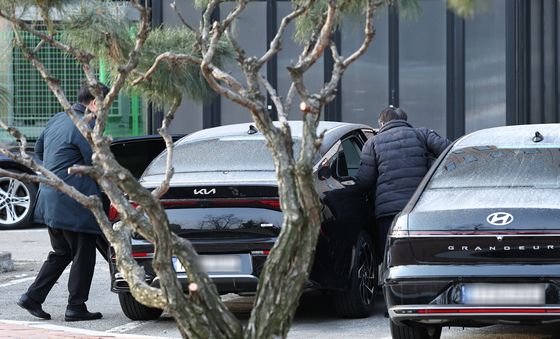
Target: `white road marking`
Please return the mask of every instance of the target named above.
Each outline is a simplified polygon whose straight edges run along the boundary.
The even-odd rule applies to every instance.
[[[115,327],[105,331],[105,332],[110,333],[124,333],[130,331],[139,327],[154,322],[152,321],[133,321],[120,326]]]
[[[0,284],[0,288],[15,285],[24,282],[31,281],[35,279],[35,277],[26,277],[28,278],[24,278],[16,279],[12,280],[6,283]]]
[[[11,320],[4,320],[0,319],[0,323],[21,325],[26,326],[48,330],[58,331],[62,331],[70,333],[73,333],[77,335],[76,337],[81,337],[84,335],[97,336],[95,337],[105,338],[105,332],[84,329],[71,327],[62,326],[47,324],[44,322],[15,321]],[[116,334],[110,337],[127,338],[132,338],[136,339],[140,338],[153,339],[165,339],[162,337],[146,336],[134,334]],[[52,333],[52,335],[56,335],[56,333]],[[47,334],[50,339],[52,337]]]
[[[32,233],[47,232],[46,226],[45,228],[28,229],[16,230],[4,230],[1,232],[18,233],[27,233],[25,234]]]

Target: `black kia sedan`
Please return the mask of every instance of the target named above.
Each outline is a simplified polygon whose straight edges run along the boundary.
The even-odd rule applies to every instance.
[[[278,196],[278,187],[273,160],[263,135],[250,122],[207,129],[189,135],[175,143],[173,164],[175,171],[169,190],[160,200],[165,208],[173,231],[190,240],[198,253],[201,262],[220,293],[254,294],[256,290],[259,275],[280,231],[283,219]],[[321,197],[324,215],[314,262],[306,290],[330,291],[336,312],[343,317],[366,317],[372,312],[377,282],[378,255],[372,241],[373,228],[370,210],[365,196],[345,193],[344,186],[354,185],[353,176],[358,171],[362,145],[374,132],[369,126],[335,122],[320,122],[319,131],[326,131],[315,165],[316,187]],[[162,310],[147,308],[133,299],[126,282],[111,260],[112,291],[118,293],[121,306],[124,314],[135,321],[158,318]],[[151,243],[136,237],[132,244],[134,258],[145,268],[147,282],[158,287],[159,280],[151,266],[154,248]],[[156,188],[164,177],[166,157],[165,151],[150,164],[140,179],[141,184],[147,188]],[[302,122],[290,122],[294,143],[294,154],[298,154],[302,135]],[[186,289],[188,278],[179,261],[174,260],[173,265],[182,284]]]
[[[393,338],[440,338],[442,326],[482,326],[501,323],[514,324],[538,324],[560,320],[560,124],[543,124],[500,127],[477,131],[459,139],[436,162],[404,210],[396,218],[389,233],[383,270],[383,288],[389,314]]]

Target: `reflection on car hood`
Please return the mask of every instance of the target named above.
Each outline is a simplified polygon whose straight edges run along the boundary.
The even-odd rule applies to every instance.
[[[191,186],[233,184],[252,185],[277,185],[276,175],[274,171],[241,171],[235,172],[217,171],[215,172],[203,172],[177,173],[172,177],[170,185],[175,187],[180,186]],[[147,188],[156,187],[162,182],[165,175],[161,174],[144,176],[140,179],[140,183]]]

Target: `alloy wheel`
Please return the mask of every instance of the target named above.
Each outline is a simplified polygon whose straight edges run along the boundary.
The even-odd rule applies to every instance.
[[[2,177],[0,180],[0,224],[7,225],[13,225],[26,218],[30,210],[31,204],[31,198],[30,193],[26,185],[22,182],[16,179],[8,177]]]
[[[357,271],[360,295],[364,304],[368,305],[372,303],[375,294],[376,276],[375,262],[372,248],[369,243],[364,242],[360,248],[359,261],[359,267]]]

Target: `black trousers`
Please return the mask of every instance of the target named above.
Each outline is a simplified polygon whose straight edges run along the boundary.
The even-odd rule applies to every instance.
[[[50,228],[48,226],[48,231],[53,251],[50,252],[46,260],[43,264],[35,280],[28,289],[27,294],[30,298],[39,303],[43,303],[54,285],[68,265],[72,262],[68,282],[68,289],[69,293],[68,302],[68,308],[80,309],[84,307],[89,295],[96,259],[96,248],[98,236],[94,234],[82,233]]]
[[[386,241],[389,229],[395,216],[396,215],[391,215],[387,216],[384,216],[376,219],[377,233],[378,244],[377,245],[383,258],[385,255],[385,251]]]

